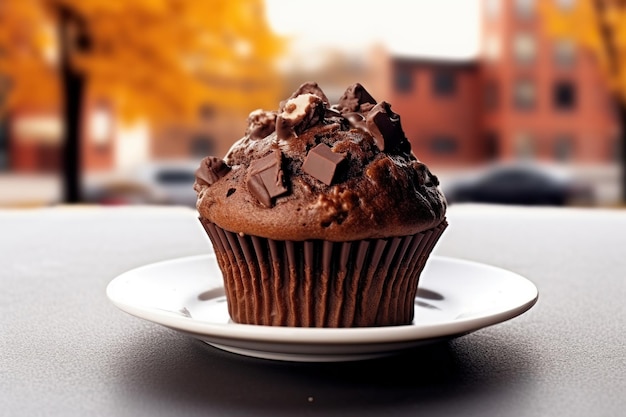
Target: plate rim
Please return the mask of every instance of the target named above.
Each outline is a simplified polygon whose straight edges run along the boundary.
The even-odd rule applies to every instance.
[[[235,341],[253,341],[261,343],[276,343],[298,345],[378,344],[401,343],[412,341],[455,337],[506,321],[524,313],[534,306],[538,300],[539,291],[533,282],[519,274],[503,268],[470,260],[438,255],[431,255],[425,274],[429,265],[444,263],[454,264],[471,268],[481,268],[507,275],[527,287],[528,295],[523,302],[496,313],[471,317],[440,323],[379,327],[339,328],[311,328],[253,325],[233,323],[214,323],[196,319],[172,312],[151,307],[133,305],[123,301],[116,295],[117,287],[121,286],[124,279],[143,272],[148,269],[179,263],[208,262],[216,256],[211,253],[202,255],[187,256],[150,263],[124,272],[109,282],[106,289],[107,298],[119,309],[134,316],[205,340],[212,337]]]

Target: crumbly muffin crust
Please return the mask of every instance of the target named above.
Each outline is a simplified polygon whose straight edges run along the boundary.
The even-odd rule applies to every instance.
[[[196,172],[197,208],[201,217],[231,232],[280,240],[302,241],[314,239],[345,241],[410,235],[439,225],[445,217],[446,204],[437,179],[414,155],[401,127],[399,117],[386,102],[378,103],[359,83],[349,87],[336,105],[331,106],[322,90],[314,83],[305,83],[288,99],[280,103],[278,111],[254,111],[250,115],[245,136],[235,143],[224,158],[206,157]]]

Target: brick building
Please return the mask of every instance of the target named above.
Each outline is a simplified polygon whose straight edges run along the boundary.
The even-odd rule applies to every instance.
[[[53,108],[23,108],[12,111],[4,123],[4,135],[0,134],[5,139],[0,139],[0,154],[4,154],[3,164],[4,169],[19,173],[34,173],[59,172],[62,162],[62,156],[63,126],[59,111]],[[92,171],[107,170],[114,166],[116,147],[114,139],[114,118],[111,110],[99,103],[89,102],[87,106],[87,112],[86,122],[82,127],[82,134],[81,153],[84,166]]]
[[[493,160],[531,159],[582,164],[603,164],[617,161],[618,125],[610,97],[592,56],[576,47],[571,40],[548,38],[535,5],[538,0],[483,0],[482,55],[475,60],[462,62],[425,60],[418,58],[390,57],[391,69],[389,99],[395,111],[403,116],[403,125],[417,155],[430,163],[448,165],[464,165]],[[571,7],[572,2],[560,1],[561,7]]]
[[[225,155],[234,141],[242,137],[247,125],[247,116],[242,113],[230,112],[206,106],[199,110],[197,119],[195,121],[156,127],[153,131],[149,146],[149,154],[151,159],[159,160],[174,159],[199,159],[209,155]]]
[[[145,131],[139,134],[128,134],[118,130],[114,111],[101,103],[88,103],[82,130],[81,156],[84,169],[90,173],[112,171],[154,160],[198,159],[209,154],[224,155],[234,140],[240,137],[246,126],[246,116],[207,109],[200,109],[197,121],[153,127],[145,127]],[[62,162],[63,127],[59,112],[54,109],[21,109],[11,113],[10,117],[0,124],[0,171],[8,171],[16,173],[54,173],[60,171]]]
[[[393,111],[401,115],[403,128],[412,145],[414,153],[421,159],[431,164],[445,165],[450,164],[461,165],[481,162],[484,158],[485,150],[481,142],[481,110],[478,104],[480,92],[479,78],[480,66],[474,61],[463,62],[416,59],[396,57],[391,59],[391,90],[388,94]]]

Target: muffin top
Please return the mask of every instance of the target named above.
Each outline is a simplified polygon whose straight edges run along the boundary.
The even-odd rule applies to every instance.
[[[231,232],[281,240],[300,241],[314,239],[345,241],[410,235],[436,226],[445,218],[446,202],[438,187],[438,179],[414,155],[402,129],[399,116],[392,112],[390,105],[384,101],[379,103],[358,83],[349,87],[336,104],[331,105],[323,92],[315,82],[302,84],[287,100],[281,102],[277,111],[256,110],[250,114],[245,135],[234,144],[223,159],[212,156],[203,159],[196,173],[197,208],[200,216]]]

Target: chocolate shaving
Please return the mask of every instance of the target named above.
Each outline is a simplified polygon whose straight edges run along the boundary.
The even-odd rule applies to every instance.
[[[201,162],[199,168],[195,172],[196,180],[197,184],[210,186],[211,185],[224,176],[230,171],[230,167],[221,159],[213,156],[207,156]]]
[[[302,168],[304,172],[312,176],[327,185],[331,185],[338,167],[341,162],[345,159],[345,154],[334,153],[328,145],[321,143],[309,151],[305,160]]]
[[[370,110],[373,106],[377,104],[376,100],[374,99],[360,83],[355,83],[346,89],[346,90],[339,100],[337,107],[341,112],[356,112],[360,111],[365,112]]]
[[[402,129],[400,121],[400,116],[392,111],[389,103],[383,101],[375,106],[368,114],[366,118],[366,124],[368,129],[374,138],[378,148],[382,151],[405,151],[410,150],[410,145]]]
[[[250,165],[248,174],[247,185],[250,192],[256,197],[259,202],[267,207],[273,207],[273,198],[283,194],[287,192],[287,188],[283,185],[283,172],[281,168],[282,158],[281,150],[275,149],[272,153],[260,159],[253,161]]]

